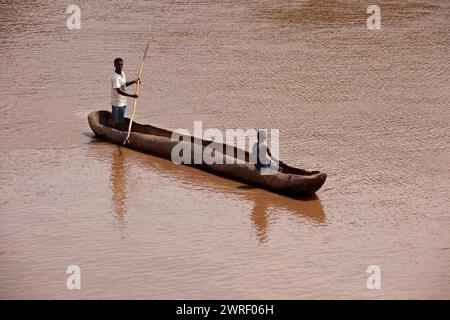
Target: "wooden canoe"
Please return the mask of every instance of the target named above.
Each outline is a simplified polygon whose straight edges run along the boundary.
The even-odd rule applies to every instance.
[[[204,163],[191,165],[220,176],[280,193],[286,193],[291,195],[300,197],[313,194],[320,189],[326,179],[327,175],[318,171],[308,171],[298,168],[292,167],[280,161],[280,167],[283,170],[272,175],[261,175],[254,165],[249,162],[249,152],[245,152],[246,163],[240,164],[210,164]],[[134,122],[132,127],[132,131],[126,147],[134,149],[160,157],[171,159],[172,148],[180,142],[171,139],[172,131],[163,129],[149,125],[144,125]],[[118,125],[113,124],[112,119],[111,112],[107,111],[96,111],[88,114],[88,121],[92,130],[97,136],[108,140],[118,145],[122,145],[127,135],[129,119],[125,117],[125,123]],[[200,142],[202,145],[201,149],[213,143],[212,141],[198,139],[196,143]],[[238,149],[234,146],[234,156],[237,156]],[[194,139],[189,136],[191,143],[194,143]],[[222,148],[225,146],[220,144]]]

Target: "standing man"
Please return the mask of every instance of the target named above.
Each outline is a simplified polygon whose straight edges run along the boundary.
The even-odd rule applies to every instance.
[[[139,97],[135,94],[128,94],[126,91],[126,87],[133,84],[140,82],[140,79],[133,80],[127,83],[123,70],[123,58],[116,58],[114,61],[115,71],[111,78],[111,89],[112,111],[112,120],[115,124],[118,123],[123,123],[124,121],[126,106],[126,97],[129,97],[137,99]]]

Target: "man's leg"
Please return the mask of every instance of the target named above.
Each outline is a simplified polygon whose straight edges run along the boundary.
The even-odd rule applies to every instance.
[[[116,107],[112,105],[111,107],[112,109],[111,108],[112,120],[113,124],[115,124],[117,120],[117,107]]]
[[[119,106],[118,119],[118,128],[121,128],[117,130],[125,131],[126,130],[125,125],[125,118],[126,106],[121,106],[120,108]]]

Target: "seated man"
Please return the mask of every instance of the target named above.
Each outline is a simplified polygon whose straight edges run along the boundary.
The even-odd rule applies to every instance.
[[[280,170],[278,160],[273,157],[272,156],[266,142],[266,132],[263,130],[259,130],[257,136],[257,141],[254,145],[252,149],[251,157],[251,162],[255,164],[256,169],[260,171],[264,175],[273,174]]]

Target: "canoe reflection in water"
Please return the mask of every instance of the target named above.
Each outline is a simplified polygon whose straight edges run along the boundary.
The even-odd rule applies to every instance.
[[[209,192],[220,193],[227,193],[234,197],[249,201],[253,204],[249,217],[254,228],[257,240],[261,243],[269,241],[269,232],[271,224],[275,223],[277,219],[286,215],[293,217],[301,224],[308,224],[319,227],[326,225],[326,217],[319,198],[315,195],[301,198],[295,198],[275,193],[255,187],[212,175],[191,167],[175,165],[170,161],[118,146],[105,143],[103,146],[111,150],[111,168],[110,177],[114,216],[124,228],[127,211],[127,186],[127,181],[130,173],[129,166],[135,163],[167,177],[180,182],[188,188],[192,186],[205,186]],[[90,145],[94,147],[97,143],[103,144],[101,139],[95,139]],[[104,152],[103,148],[98,152]],[[105,153],[101,156],[108,156]]]
[[[254,225],[257,239],[261,243],[269,241],[269,233],[270,227],[281,214],[287,214],[292,216],[299,220],[298,223],[308,223],[314,226],[324,226],[326,223],[326,217],[319,198],[315,195],[308,197],[294,199],[286,196],[259,190],[258,188],[244,185],[237,188],[246,190],[245,197],[254,203],[250,216],[252,224]]]

